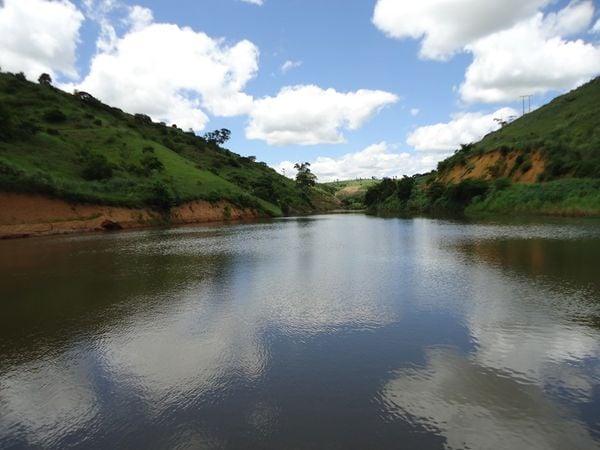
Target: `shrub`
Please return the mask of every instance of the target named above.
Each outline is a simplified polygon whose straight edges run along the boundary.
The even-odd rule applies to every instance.
[[[503,178],[499,178],[494,181],[494,190],[497,191],[501,191],[507,188],[511,185],[511,183],[509,179],[505,177],[501,177]]]
[[[147,154],[141,159],[141,164],[147,174],[154,170],[159,171],[159,172],[164,170],[164,165],[157,157],[153,155]]]
[[[11,116],[9,112],[4,105],[0,103],[0,140],[9,140],[13,135],[14,131],[14,127]]]
[[[44,120],[50,123],[61,123],[66,121],[67,120],[67,116],[61,111],[57,109],[53,109],[53,110],[46,111],[43,116]]]
[[[405,176],[397,182],[397,195],[400,201],[406,202],[411,196],[415,183],[415,179],[411,177]]]
[[[430,202],[434,202],[440,198],[444,195],[446,189],[444,185],[445,184],[435,181],[428,185],[426,191],[426,195]]]
[[[86,156],[84,168],[82,172],[82,176],[84,179],[89,181],[100,180],[111,178],[113,174],[113,170],[111,165],[104,155],[95,153],[91,153]]]
[[[489,189],[489,185],[485,180],[479,179],[466,179],[455,185],[450,185],[446,190],[446,195],[449,201],[460,206],[466,206],[476,197],[485,197]]]
[[[150,206],[162,211],[168,211],[175,203],[175,196],[168,186],[164,182],[157,181],[149,187],[147,196],[146,197],[146,203]]]

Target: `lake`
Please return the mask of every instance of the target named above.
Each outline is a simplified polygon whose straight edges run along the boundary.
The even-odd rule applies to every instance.
[[[596,220],[479,223],[449,220],[382,218],[353,214],[291,218],[259,223],[204,226],[18,240],[0,242],[0,448],[163,449],[213,448],[324,449],[468,448],[511,449],[600,449],[600,222]]]

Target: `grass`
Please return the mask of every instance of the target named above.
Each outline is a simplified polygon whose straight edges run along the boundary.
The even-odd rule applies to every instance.
[[[334,195],[342,204],[343,208],[358,210],[365,208],[364,198],[366,193],[369,188],[379,183],[379,180],[369,179],[357,179],[353,180],[347,180],[323,183],[321,185],[322,189]]]
[[[558,97],[546,105],[508,124],[499,130],[489,134],[480,141],[473,144],[466,143],[451,157],[439,163],[438,168],[439,173],[446,173],[457,165],[466,165],[470,157],[499,149],[504,153],[516,150],[526,156],[536,150],[542,151],[546,164],[546,169],[540,181],[547,181],[565,177],[592,178],[600,178],[600,76],[573,91]]]
[[[494,191],[482,200],[467,206],[465,212],[472,215],[482,213],[505,214],[524,214],[574,216],[600,216],[600,179],[583,179],[565,179],[535,184],[514,184],[505,189]]]
[[[296,183],[251,157],[243,157],[183,130],[150,121],[147,116],[127,114],[91,98],[81,98],[51,87],[21,80],[12,74],[0,73],[0,190],[7,191],[42,193],[70,200],[134,207],[160,205],[164,207],[198,199],[212,201],[227,200],[239,206],[256,208],[274,216],[294,212],[308,212],[314,209],[311,197],[297,187]],[[322,199],[323,193],[317,192],[316,196]]]

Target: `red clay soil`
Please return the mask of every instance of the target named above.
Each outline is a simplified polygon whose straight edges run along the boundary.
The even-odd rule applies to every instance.
[[[0,193],[0,239],[45,235],[148,227],[161,222],[161,215],[149,209],[134,209],[97,205],[73,203],[38,195],[5,193]],[[260,217],[258,212],[248,209],[242,209],[224,201],[213,204],[205,201],[195,201],[172,208],[169,221],[174,224],[185,224],[220,221],[225,219],[232,220],[250,219]]]
[[[488,180],[504,177],[509,177],[513,182],[528,183],[533,183],[537,181],[539,176],[544,172],[545,166],[544,159],[540,151],[532,152],[530,156],[518,151],[513,151],[504,156],[500,150],[497,150],[477,156],[470,157],[464,165],[459,165],[455,166],[449,171],[440,177],[440,181],[446,183],[457,183],[465,179],[474,178],[480,178]],[[521,154],[531,162],[531,167],[525,173],[518,168],[511,176],[511,172],[517,158]]]

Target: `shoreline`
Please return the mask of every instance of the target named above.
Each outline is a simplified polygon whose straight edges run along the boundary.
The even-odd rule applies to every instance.
[[[212,203],[202,200],[188,202],[172,208],[167,215],[147,208],[129,208],[70,202],[63,200],[35,194],[0,193],[0,240],[80,233],[140,229],[154,227],[167,224],[172,225],[249,220],[268,217],[264,214],[250,208],[241,208],[226,201]]]

